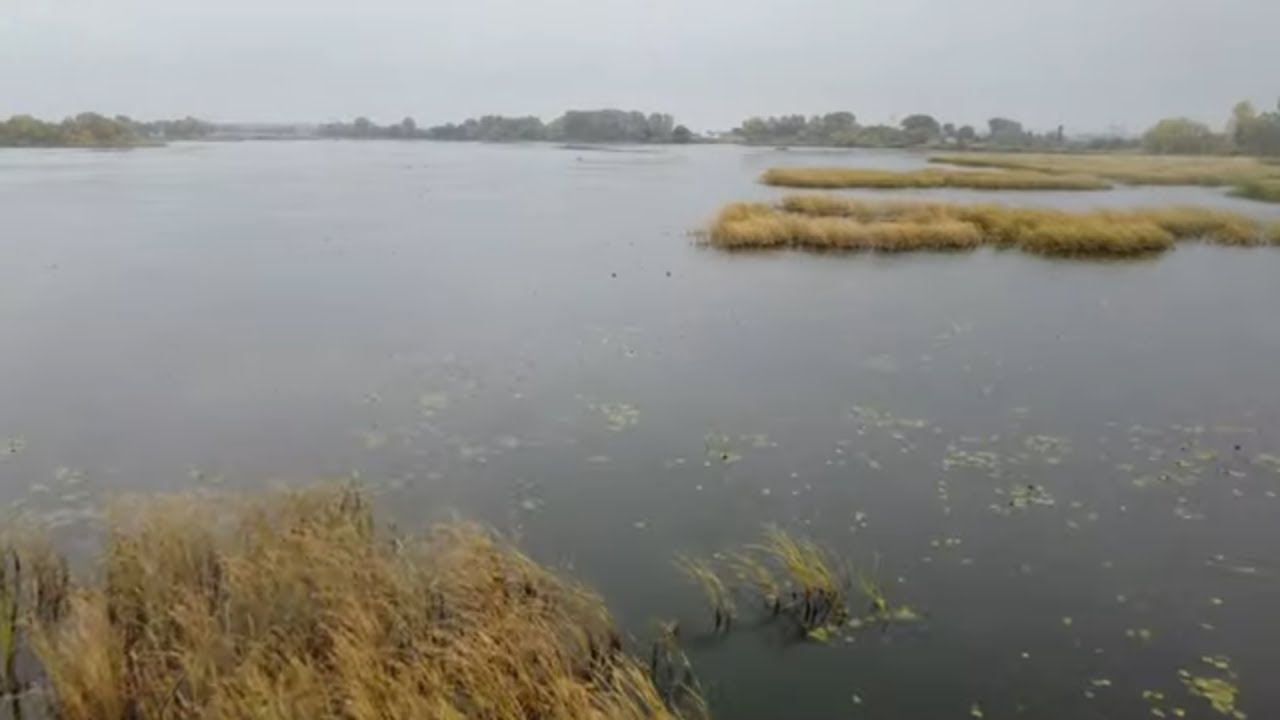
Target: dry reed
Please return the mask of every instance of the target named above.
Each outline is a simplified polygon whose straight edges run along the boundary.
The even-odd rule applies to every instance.
[[[977,153],[930,157],[931,162],[967,167],[990,168],[1080,176],[1091,176],[1133,185],[1198,185],[1211,186],[1234,185],[1261,178],[1280,179],[1280,169],[1252,158],[1216,156],[1161,156],[1137,154],[1049,154],[1017,153]]]
[[[1053,255],[1143,255],[1167,250],[1180,240],[1201,240],[1224,245],[1257,245],[1275,242],[1273,232],[1247,216],[1219,210],[1190,207],[1072,212],[1059,210],[901,201],[871,201],[828,195],[792,195],[783,198],[777,206],[755,203],[728,205],[712,223],[706,235],[711,245],[732,249],[782,247],[786,246],[820,249],[892,251],[969,249],[983,245],[1011,247],[1034,253]]]
[[[127,718],[436,719],[672,718],[706,711],[695,692],[658,687],[644,664],[625,652],[601,599],[581,586],[550,572],[487,531],[462,523],[441,524],[422,539],[392,538],[376,532],[367,499],[349,487],[329,486],[278,493],[252,502],[189,496],[134,501],[112,517],[98,581],[63,592],[61,602],[51,602],[57,587],[45,589],[45,604],[62,609],[27,610],[21,624],[40,662],[52,716],[64,720],[123,720]],[[45,559],[49,577],[65,577],[58,561]],[[21,589],[10,571],[2,587]]]
[[[965,188],[983,190],[1108,190],[1112,185],[1098,177],[1053,174],[1030,171],[1002,171],[994,172],[930,169],[903,171],[851,168],[789,167],[768,169],[761,177],[761,182],[768,185],[801,188],[824,189],[849,188],[901,189]]]

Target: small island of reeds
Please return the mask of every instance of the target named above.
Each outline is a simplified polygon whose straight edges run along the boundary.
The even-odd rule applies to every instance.
[[[1010,171],[1035,172],[1075,177],[1086,176],[1132,185],[1158,185],[1233,186],[1235,196],[1271,202],[1280,202],[1280,167],[1253,157],[1205,155],[1196,156],[1131,154],[1127,153],[1101,154],[1091,153],[1061,154],[1027,153],[975,153],[934,156],[929,162],[972,168],[995,168]]]
[[[1030,171],[971,171],[932,169],[904,171],[852,168],[820,167],[781,167],[768,169],[760,178],[764,184],[784,187],[833,189],[844,188],[906,189],[962,188],[984,190],[1108,190],[1112,184],[1100,178],[1082,175],[1067,175]]]
[[[870,201],[827,195],[791,195],[776,204],[736,203],[725,207],[706,230],[705,239],[712,246],[728,249],[748,249],[790,247],[820,250],[875,251],[887,252],[968,250],[983,246],[1016,249],[1035,254],[1066,256],[1130,256],[1155,254],[1170,249],[1179,241],[1200,240],[1221,245],[1248,246],[1280,244],[1280,224],[1268,226],[1244,215],[1224,211],[1192,207],[1071,212],[1061,210],[903,201]]]

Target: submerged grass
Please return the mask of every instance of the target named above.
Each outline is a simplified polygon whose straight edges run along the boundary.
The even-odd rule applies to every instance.
[[[685,674],[667,673],[685,683],[681,692],[660,688],[644,663],[626,653],[602,601],[590,591],[543,568],[510,545],[477,526],[450,522],[418,539],[385,536],[375,530],[371,508],[358,490],[326,486],[249,501],[186,496],[130,502],[112,517],[97,579],[67,590],[64,565],[51,552],[17,575],[15,559],[0,581],[0,605],[17,615],[15,597],[32,598],[10,630],[24,635],[37,656],[49,715],[64,720],[123,720],[127,718],[476,718],[496,720],[535,718],[670,718],[704,711]]]
[[[964,188],[984,190],[1106,190],[1112,188],[1110,183],[1097,177],[1078,175],[1053,174],[1035,171],[1002,171],[994,172],[930,169],[903,171],[851,168],[791,167],[769,169],[761,177],[761,182],[768,185],[801,188],[909,188],[918,189],[941,188]]]
[[[728,249],[784,247],[788,246],[821,249],[890,251],[971,249],[983,245],[1010,247],[1038,254],[1080,256],[1130,256],[1156,253],[1172,248],[1178,240],[1201,240],[1224,245],[1280,244],[1280,232],[1243,215],[1219,210],[1190,207],[1076,212],[998,206],[899,201],[871,201],[828,195],[789,195],[777,205],[738,202],[723,209],[705,234],[710,244]]]
[[[938,156],[930,158],[930,162],[967,167],[991,168],[1094,177],[1133,185],[1196,185],[1213,186],[1234,185],[1262,178],[1280,179],[1280,169],[1254,158],[1218,156],[1163,156],[1136,154],[1044,154],[1022,153],[977,153],[971,154]]]

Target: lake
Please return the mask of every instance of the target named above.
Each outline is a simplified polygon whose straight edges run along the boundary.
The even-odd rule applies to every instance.
[[[1255,718],[1280,717],[1276,610],[1280,605],[1280,320],[1280,250],[1184,245],[1160,258],[1119,262],[1051,260],[1009,252],[901,255],[727,254],[699,246],[689,235],[727,202],[781,196],[754,179],[777,164],[849,164],[900,169],[925,166],[924,155],[884,151],[783,151],[722,146],[596,149],[375,141],[194,144],[122,152],[0,150],[0,505],[42,514],[76,543],[92,543],[92,511],[112,492],[214,486],[241,487],[359,474],[402,529],[458,514],[511,533],[538,559],[569,570],[602,592],[640,648],[658,620],[675,619],[717,718],[1037,718],[1222,717],[1192,690],[1195,677],[1238,684],[1235,709]],[[826,643],[792,641],[745,615],[728,636],[712,637],[709,605],[672,564],[676,553],[711,555],[757,541],[768,523],[813,539],[884,585],[891,602],[916,609],[921,621],[861,628]],[[1204,204],[1280,220],[1280,210],[1203,188],[1123,188],[1108,192],[985,193],[959,190],[877,194],[1069,207]]]

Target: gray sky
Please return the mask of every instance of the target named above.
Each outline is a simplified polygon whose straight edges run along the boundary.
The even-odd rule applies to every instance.
[[[1280,0],[538,0],[0,0],[0,116],[21,112],[60,117],[86,108],[147,118],[188,114],[220,120],[328,120],[366,114],[384,123],[410,114],[425,125],[486,113],[554,115],[567,108],[618,107],[669,112],[696,129],[729,128],[748,115],[852,110],[862,122],[893,121],[913,112],[928,112],[961,125],[1002,113],[1041,129],[1065,123],[1069,131],[1102,130],[1114,124],[1136,131],[1161,116],[1184,114],[1220,125],[1239,98],[1271,108],[1280,94]]]

